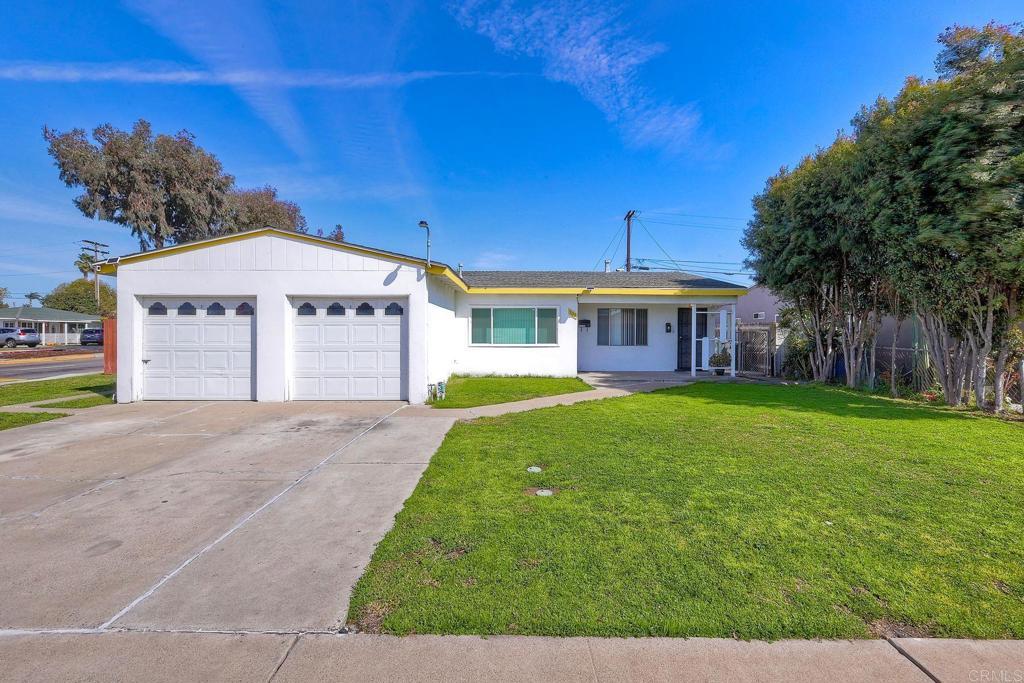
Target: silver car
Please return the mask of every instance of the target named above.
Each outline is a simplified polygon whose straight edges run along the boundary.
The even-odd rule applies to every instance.
[[[19,345],[25,345],[31,348],[35,347],[40,344],[41,340],[37,331],[30,328],[0,328],[0,346],[8,348],[13,348]]]

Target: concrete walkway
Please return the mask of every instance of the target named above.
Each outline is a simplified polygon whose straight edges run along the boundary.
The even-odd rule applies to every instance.
[[[661,638],[625,639],[519,637],[329,635],[325,634],[121,631],[101,633],[0,634],[0,664],[6,681],[144,680],[149,681],[768,681],[954,681],[1010,683],[1024,675],[1024,645],[1019,641],[969,641],[926,639],[749,642],[723,639],[683,639]]]
[[[586,401],[620,397],[640,392],[648,392],[675,386],[685,386],[697,381],[730,381],[737,382],[752,381],[743,378],[717,377],[705,374],[695,379],[684,373],[666,372],[606,372],[602,373],[581,373],[580,378],[593,388],[586,391],[540,397],[526,400],[458,409],[437,408],[425,405],[406,408],[406,415],[425,415],[443,413],[457,419],[472,419],[478,417],[490,417],[561,405],[569,405]]]

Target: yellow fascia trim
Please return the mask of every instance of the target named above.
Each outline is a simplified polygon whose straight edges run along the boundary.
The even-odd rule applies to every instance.
[[[691,288],[687,289],[627,288],[595,288],[591,290],[583,290],[582,294],[593,295],[632,295],[655,296],[731,296],[745,294],[749,288],[737,287],[735,288],[700,289]]]

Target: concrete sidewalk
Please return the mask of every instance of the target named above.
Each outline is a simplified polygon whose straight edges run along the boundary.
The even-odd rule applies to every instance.
[[[973,641],[926,639],[749,642],[723,639],[632,638],[628,639],[522,637],[428,636],[392,637],[388,636],[266,633],[135,632],[117,631],[98,634],[0,634],[0,665],[5,681],[63,680],[230,681],[674,681],[783,681],[1019,681],[1024,674],[1024,644],[1020,641]]]

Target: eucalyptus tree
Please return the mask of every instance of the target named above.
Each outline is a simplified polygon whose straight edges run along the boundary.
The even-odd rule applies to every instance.
[[[83,129],[78,128],[62,133],[44,126],[43,134],[62,181],[69,187],[82,188],[82,193],[73,200],[79,210],[88,217],[113,222],[129,228],[143,250],[269,225],[305,232],[305,221],[297,205],[278,198],[276,189],[269,187],[248,190],[236,189],[234,177],[225,173],[219,159],[196,144],[193,135],[185,130],[173,135],[154,134],[148,121],[138,120],[129,132],[120,130],[108,124],[94,128],[90,138]]]

